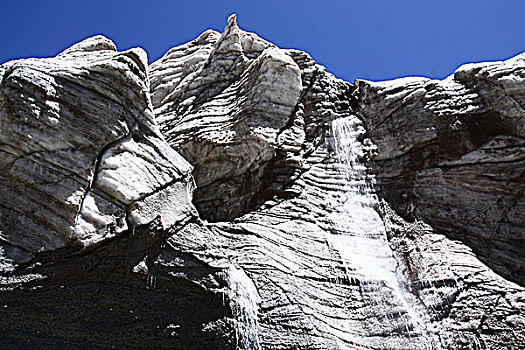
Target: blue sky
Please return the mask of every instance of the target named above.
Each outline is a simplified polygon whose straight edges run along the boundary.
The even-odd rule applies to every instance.
[[[351,81],[356,78],[383,80],[416,74],[440,79],[450,74],[462,63],[505,59],[525,50],[525,0],[386,0],[260,1],[223,0],[167,1],[58,0],[52,1],[0,0],[3,15],[0,24],[0,62],[23,57],[40,57],[53,56],[72,44],[94,34],[102,34],[112,39],[120,50],[140,45],[147,51],[151,62],[159,58],[171,47],[190,41],[208,28],[222,31],[230,14],[237,13],[239,27],[252,31],[283,48],[296,48],[306,51],[338,77]]]

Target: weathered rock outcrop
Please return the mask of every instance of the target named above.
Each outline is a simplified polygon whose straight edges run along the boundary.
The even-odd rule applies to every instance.
[[[4,320],[0,327],[2,347],[23,348],[27,341],[46,347],[54,347],[58,344],[80,348],[129,347],[170,347],[171,334],[182,333],[179,342],[185,348],[200,348],[204,342],[219,348],[226,346],[220,335],[203,333],[202,324],[222,319],[228,311],[222,304],[222,297],[199,286],[173,280],[150,292],[144,290],[144,277],[132,271],[143,259],[147,266],[158,255],[165,238],[196,218],[197,213],[191,202],[194,184],[191,176],[192,166],[166,143],[154,121],[149,91],[147,57],[141,48],[119,53],[108,39],[98,36],[80,42],[54,58],[13,61],[2,65],[0,93],[0,170],[0,253],[2,273],[0,301]],[[149,285],[155,284],[156,271],[145,265]],[[221,335],[229,330],[226,323]],[[165,312],[171,306],[174,312]]]
[[[153,103],[157,120],[169,143],[183,155],[195,168],[194,175],[197,185],[196,205],[202,216],[214,221],[234,218],[260,203],[262,198],[254,196],[259,192],[268,190],[268,182],[276,178],[265,173],[276,152],[284,152],[281,138],[296,136],[282,134],[295,108],[301,92],[301,71],[290,55],[254,35],[240,30],[232,15],[223,35],[208,30],[193,42],[171,50],[151,67],[151,83]],[[291,148],[301,146],[300,140],[291,140]]]
[[[2,243],[5,250],[13,251],[14,264],[26,262],[36,255],[65,248],[86,249],[140,225],[148,224],[159,215],[164,230],[195,214],[191,202],[191,165],[167,145],[154,122],[148,90],[146,53],[140,49],[134,49],[121,53],[117,52],[113,44],[103,37],[94,37],[75,45],[54,58],[16,61],[3,65],[1,104],[1,190],[4,199],[0,207],[2,220]]]
[[[506,61],[464,65],[442,82],[421,78],[405,78],[387,82],[356,81],[356,94],[360,111],[366,121],[369,136],[378,147],[374,170],[384,197],[406,218],[418,218],[430,224],[433,228],[465,243],[486,263],[497,272],[521,285],[525,284],[525,194],[525,125],[524,120],[525,84],[525,53]]]
[[[222,34],[209,30],[190,43],[175,48],[149,67],[140,48],[118,53],[112,43],[101,36],[87,39],[54,58],[13,61],[0,66],[1,187],[0,220],[2,289],[0,303],[6,323],[0,324],[0,337],[5,348],[24,348],[28,340],[46,349],[61,344],[77,348],[139,348],[220,349],[436,349],[519,348],[525,341],[525,291],[523,287],[523,139],[525,62],[519,56],[509,61],[462,67],[448,80],[404,79],[380,83],[358,81],[353,85],[333,77],[302,51],[281,49],[251,33],[239,29],[233,15]]]

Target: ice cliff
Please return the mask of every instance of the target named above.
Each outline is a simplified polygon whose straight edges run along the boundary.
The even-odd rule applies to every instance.
[[[335,78],[303,51],[281,49],[252,33],[241,30],[232,15],[223,33],[208,30],[187,44],[173,48],[150,66],[142,48],[119,52],[109,39],[99,36],[86,39],[52,58],[14,60],[0,67],[0,348],[17,348],[284,349],[517,349],[525,345],[525,54],[504,61],[464,65],[444,81],[407,77],[385,82],[356,81],[351,83]]]

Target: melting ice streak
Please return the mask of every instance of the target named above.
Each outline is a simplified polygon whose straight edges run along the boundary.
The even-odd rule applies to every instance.
[[[418,311],[420,306],[415,297],[405,289],[406,282],[398,271],[399,263],[396,259],[387,239],[384,223],[375,209],[379,202],[373,190],[374,178],[367,174],[367,169],[362,160],[373,151],[373,145],[363,137],[365,131],[360,120],[354,116],[337,119],[332,122],[332,130],[334,141],[335,154],[341,165],[341,175],[344,179],[345,198],[343,211],[334,218],[340,234],[330,235],[330,244],[337,249],[346,269],[347,278],[351,280],[356,276],[361,282],[361,286],[364,297],[368,299],[370,307],[368,320],[375,329],[387,329],[390,334],[404,332],[408,336],[422,337],[425,348],[432,348],[432,340],[427,330],[425,321]],[[255,350],[260,349],[258,334],[258,308],[259,296],[253,282],[241,268],[231,267],[228,272],[229,280],[230,305],[235,321],[237,350]],[[398,311],[393,315],[393,307]]]
[[[332,130],[336,156],[343,166],[341,172],[345,179],[345,192],[344,207],[341,214],[335,218],[340,235],[331,235],[332,245],[337,249],[346,268],[349,280],[352,274],[359,276],[363,293],[374,306],[373,311],[379,329],[390,329],[390,332],[399,332],[399,326],[404,324],[408,336],[412,332],[425,338],[430,346],[431,341],[422,317],[416,311],[418,304],[414,296],[403,287],[405,284],[402,276],[398,271],[399,263],[396,259],[387,239],[385,225],[374,207],[378,205],[378,199],[373,190],[373,177],[367,174],[366,167],[362,161],[369,153],[373,151],[373,147],[369,141],[363,138],[365,131],[360,120],[355,115],[343,118],[337,119],[332,122]],[[396,305],[401,311],[398,319],[394,319],[387,311],[392,309],[392,305]]]
[[[256,288],[251,280],[242,269],[235,267],[230,267],[228,274],[229,280],[230,306],[232,310],[235,321],[235,326],[237,346],[237,350],[256,350],[260,349],[258,334],[258,323],[257,319],[259,296]]]

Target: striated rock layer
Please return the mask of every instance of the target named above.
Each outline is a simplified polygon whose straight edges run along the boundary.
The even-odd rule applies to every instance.
[[[0,329],[3,348],[25,348],[28,342],[55,349],[57,344],[83,348],[136,347],[169,348],[175,333],[182,348],[201,348],[203,343],[218,348],[227,347],[230,341],[222,335],[230,329],[226,322],[220,335],[202,329],[203,325],[222,320],[228,312],[218,294],[176,278],[157,284],[158,289],[146,291],[141,271],[148,273],[148,286],[155,285],[156,275],[151,266],[166,238],[197,218],[197,213],[191,202],[193,187],[192,166],[167,144],[154,120],[149,89],[147,58],[142,48],[119,53],[108,39],[98,36],[75,45],[54,58],[13,61],[2,65],[0,95],[1,158],[0,163],[0,260],[3,276],[0,283],[3,318]],[[209,268],[205,273],[215,274]]]
[[[374,169],[378,176],[379,184],[385,197],[405,217],[422,219],[436,229],[467,244],[487,264],[498,273],[522,285],[525,283],[524,255],[525,247],[524,193],[525,153],[524,148],[525,126],[523,118],[525,93],[523,85],[525,74],[525,55],[522,54],[506,61],[464,65],[444,81],[435,81],[422,78],[401,79],[391,82],[376,83],[360,81],[356,83],[360,110],[367,122],[370,138],[379,146]]]
[[[525,73],[523,54],[507,61],[463,66],[444,82],[412,77],[381,83],[361,81],[350,84],[334,77],[302,51],[280,49],[254,34],[240,30],[233,15],[222,34],[209,30],[190,43],[172,49],[150,66],[141,48],[119,53],[109,40],[100,36],[87,39],[53,58],[12,61],[0,66],[0,187],[0,255],[1,283],[0,302],[5,321],[0,324],[0,343],[7,348],[26,348],[28,342],[44,349],[63,345],[74,348],[285,349],[517,349],[525,343],[524,230],[523,200]],[[348,154],[341,155],[342,137]]]

